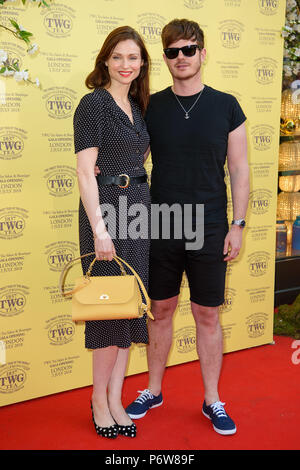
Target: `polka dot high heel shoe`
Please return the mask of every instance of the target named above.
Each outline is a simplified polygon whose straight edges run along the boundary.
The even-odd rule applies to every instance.
[[[95,421],[94,416],[92,402],[91,404],[92,414],[92,418],[95,429],[97,434],[100,436],[112,439],[114,439],[118,436],[119,432],[119,428],[117,424],[107,427],[99,427]]]
[[[124,426],[120,425],[116,425],[118,426],[118,433],[121,435],[131,437],[133,438],[136,437],[137,429],[135,424],[133,423],[130,425]]]

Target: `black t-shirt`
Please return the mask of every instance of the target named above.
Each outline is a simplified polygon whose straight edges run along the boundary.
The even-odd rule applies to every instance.
[[[164,203],[171,204],[175,203],[186,204],[204,204],[205,223],[221,223],[227,220],[227,199],[226,186],[224,180],[224,166],[227,154],[228,134],[244,122],[246,118],[236,98],[229,94],[216,90],[206,85],[201,96],[191,111],[189,119],[185,119],[185,114],[176,99],[170,87],[151,96],[145,119],[150,137],[150,143],[153,166],[151,180],[151,191],[152,203],[160,204]],[[197,94],[192,96],[177,96],[185,109],[189,110],[197,98]]]

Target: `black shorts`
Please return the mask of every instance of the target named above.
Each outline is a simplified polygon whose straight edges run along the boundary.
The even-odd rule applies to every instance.
[[[228,224],[211,224],[204,227],[204,243],[202,248],[198,250],[186,250],[185,244],[188,241],[184,239],[152,239],[150,246],[149,287],[149,297],[153,300],[163,300],[175,296],[179,294],[181,285],[183,272],[186,272],[190,290],[190,300],[200,305],[215,307],[224,304],[224,297],[225,281],[227,262],[225,262],[223,253],[225,237],[228,231]]]

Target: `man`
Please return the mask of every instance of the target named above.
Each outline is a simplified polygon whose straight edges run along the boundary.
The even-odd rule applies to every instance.
[[[233,260],[240,252],[249,194],[249,175],[245,123],[246,117],[234,97],[203,84],[201,80],[201,67],[206,55],[203,33],[196,22],[185,20],[173,20],[162,30],[162,38],[165,62],[173,78],[173,86],[151,96],[146,118],[150,141],[153,166],[151,184],[152,204],[192,204],[195,210],[197,204],[204,204],[204,248],[187,250],[184,238],[167,240],[162,237],[151,240],[149,293],[152,303],[152,312],[156,321],[148,321],[149,343],[147,350],[149,373],[149,385],[126,410],[132,419],[143,418],[149,409],[159,406],[163,403],[161,388],[166,364],[172,341],[172,320],[178,301],[182,275],[185,270],[189,282],[191,307],[196,327],[197,351],[200,361],[205,393],[202,411],[212,422],[215,431],[221,434],[232,434],[236,432],[236,426],[226,412],[219,396],[218,385],[223,355],[222,332],[219,320],[219,307],[224,301],[225,274],[227,261]],[[226,156],[231,185],[233,209],[233,221],[229,232],[226,211],[227,200],[224,179],[224,165]]]

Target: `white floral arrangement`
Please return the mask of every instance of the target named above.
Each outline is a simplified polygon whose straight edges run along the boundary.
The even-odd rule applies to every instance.
[[[284,39],[284,59],[283,72],[284,78],[291,79],[299,78],[300,70],[300,0],[286,0],[286,18],[285,25],[282,30],[282,36]]]
[[[37,77],[33,80],[30,79],[28,69],[20,70],[18,62],[11,59],[9,59],[7,52],[4,50],[0,49],[0,77],[13,77],[18,82],[24,82],[33,84],[39,87],[41,83]],[[0,28],[6,30],[16,38],[26,43],[27,49],[27,53],[31,55],[35,54],[39,48],[37,44],[31,42],[31,38],[33,34],[25,29],[22,25],[18,24],[15,20],[9,18],[10,25],[9,27],[4,25],[0,23]],[[44,6],[48,7],[46,0],[28,0],[35,4],[39,7]],[[17,0],[0,0],[0,6],[10,2],[14,2]],[[27,0],[21,0],[24,6]]]

